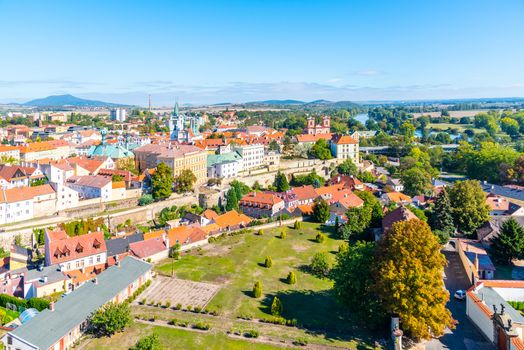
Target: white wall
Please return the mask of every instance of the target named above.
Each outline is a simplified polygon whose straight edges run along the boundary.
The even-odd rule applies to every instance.
[[[470,299],[469,294],[466,299],[466,313],[473,322],[482,332],[490,341],[494,342],[494,329],[493,322],[481,309],[474,300]]]

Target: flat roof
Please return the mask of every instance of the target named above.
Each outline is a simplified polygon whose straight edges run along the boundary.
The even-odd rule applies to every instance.
[[[121,261],[120,266],[112,266],[97,276],[98,282],[89,281],[68,295],[56,302],[54,312],[47,309],[39,313],[26,323],[10,332],[13,336],[31,344],[40,349],[48,349],[56,343],[71,330],[83,322],[95,311],[101,307],[145,273],[151,269],[152,265],[132,257],[126,257]]]

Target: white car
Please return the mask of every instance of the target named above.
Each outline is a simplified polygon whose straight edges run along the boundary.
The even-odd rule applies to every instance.
[[[466,296],[466,292],[463,290],[457,290],[454,295],[454,298],[460,300],[464,300]]]

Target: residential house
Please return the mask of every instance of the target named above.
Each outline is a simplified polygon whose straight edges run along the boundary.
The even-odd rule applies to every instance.
[[[382,227],[384,234],[396,223],[402,221],[419,220],[417,216],[407,208],[403,206],[401,206],[388,213],[383,217],[382,222]]]
[[[97,309],[110,302],[119,303],[124,301],[149,280],[151,279],[151,265],[131,257],[127,257],[118,264],[107,269],[90,282],[75,290],[65,297],[52,304],[50,308],[37,313],[18,327],[10,331],[1,338],[5,350],[16,350],[71,349],[89,327],[89,318]]]
[[[213,219],[210,225],[215,224],[219,226],[221,231],[229,231],[247,227],[252,220],[251,218],[244,214],[241,214],[234,210],[230,211],[218,216]]]
[[[156,262],[166,258],[169,256],[169,240],[165,232],[161,238],[155,238],[145,239],[141,241],[134,242],[129,244],[129,248],[130,254],[136,257],[145,261]]]
[[[106,239],[107,257],[107,265],[111,266],[115,265],[118,261],[122,260],[129,254],[130,250],[130,244],[144,240],[144,234],[139,232],[133,234],[115,238],[110,239]]]
[[[392,192],[385,193],[381,196],[382,200],[386,202],[386,204],[391,203],[395,203],[399,205],[406,205],[412,203],[412,198],[404,194],[399,192],[394,191]]]
[[[239,202],[239,207],[246,215],[257,218],[272,217],[276,216],[282,210],[285,208],[285,204],[283,200],[277,196],[271,193],[261,192],[252,192],[244,196],[243,196]]]
[[[353,135],[338,135],[332,138],[330,145],[331,151],[334,158],[341,160],[352,160],[354,164],[359,164],[359,147],[358,134],[354,133]]]
[[[491,241],[498,236],[500,230],[503,223],[510,218],[514,219],[522,226],[524,226],[524,216],[517,216],[499,215],[491,216],[490,220],[477,229],[477,237],[483,244],[487,246],[491,245]]]
[[[45,177],[41,170],[35,167],[12,165],[0,165],[0,184],[2,189],[8,189],[18,187],[30,186],[31,183],[37,180],[44,179]]]
[[[73,176],[67,179],[66,185],[79,193],[80,199],[84,199],[99,198],[104,202],[113,200],[112,190],[113,191],[112,185],[112,181],[111,177],[109,177],[98,175],[87,175],[85,176]]]
[[[314,187],[310,185],[302,185],[304,186],[296,187],[292,187],[291,192],[295,194],[297,199],[296,202],[297,205],[310,204],[312,204],[318,196],[318,195]]]
[[[58,264],[61,270],[67,272],[75,270],[99,267],[105,266],[107,259],[107,249],[103,232],[94,232],[78,236],[70,237],[62,230],[57,230],[53,231],[46,229],[45,234],[45,262],[46,266]]]
[[[491,216],[497,215],[524,216],[524,208],[521,206],[508,200],[509,199],[504,197],[491,193],[486,196],[486,203],[489,207]]]
[[[18,147],[7,145],[0,145],[0,161],[3,162],[8,160],[12,160],[19,161],[20,159],[20,150]]]
[[[404,190],[404,186],[401,181],[400,179],[393,178],[389,178],[386,182],[386,186],[391,188],[393,191],[397,192],[401,192]]]
[[[239,173],[243,170],[243,160],[241,156],[236,152],[225,152],[227,153],[213,154],[207,154],[207,176],[210,178],[232,178],[237,177]]]
[[[242,158],[243,166],[243,170],[249,170],[260,167],[264,164],[264,160],[265,154],[264,145],[260,144],[241,145],[233,144],[233,150],[237,152]]]
[[[492,280],[495,276],[496,269],[485,249],[482,247],[482,243],[478,240],[462,239],[456,239],[456,248],[459,253],[460,259],[466,271],[471,277],[470,281],[474,282],[480,279],[483,280]]]
[[[362,182],[357,178],[352,175],[338,175],[333,177],[327,182],[331,185],[340,184],[341,184],[346,188],[347,188],[353,191],[356,190],[365,190],[366,188],[363,182]]]

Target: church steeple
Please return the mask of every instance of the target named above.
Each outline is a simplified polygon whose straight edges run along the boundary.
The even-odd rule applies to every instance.
[[[174,113],[173,111],[174,116],[178,117],[179,115],[179,108],[178,101],[176,101],[175,104],[174,109]]]

